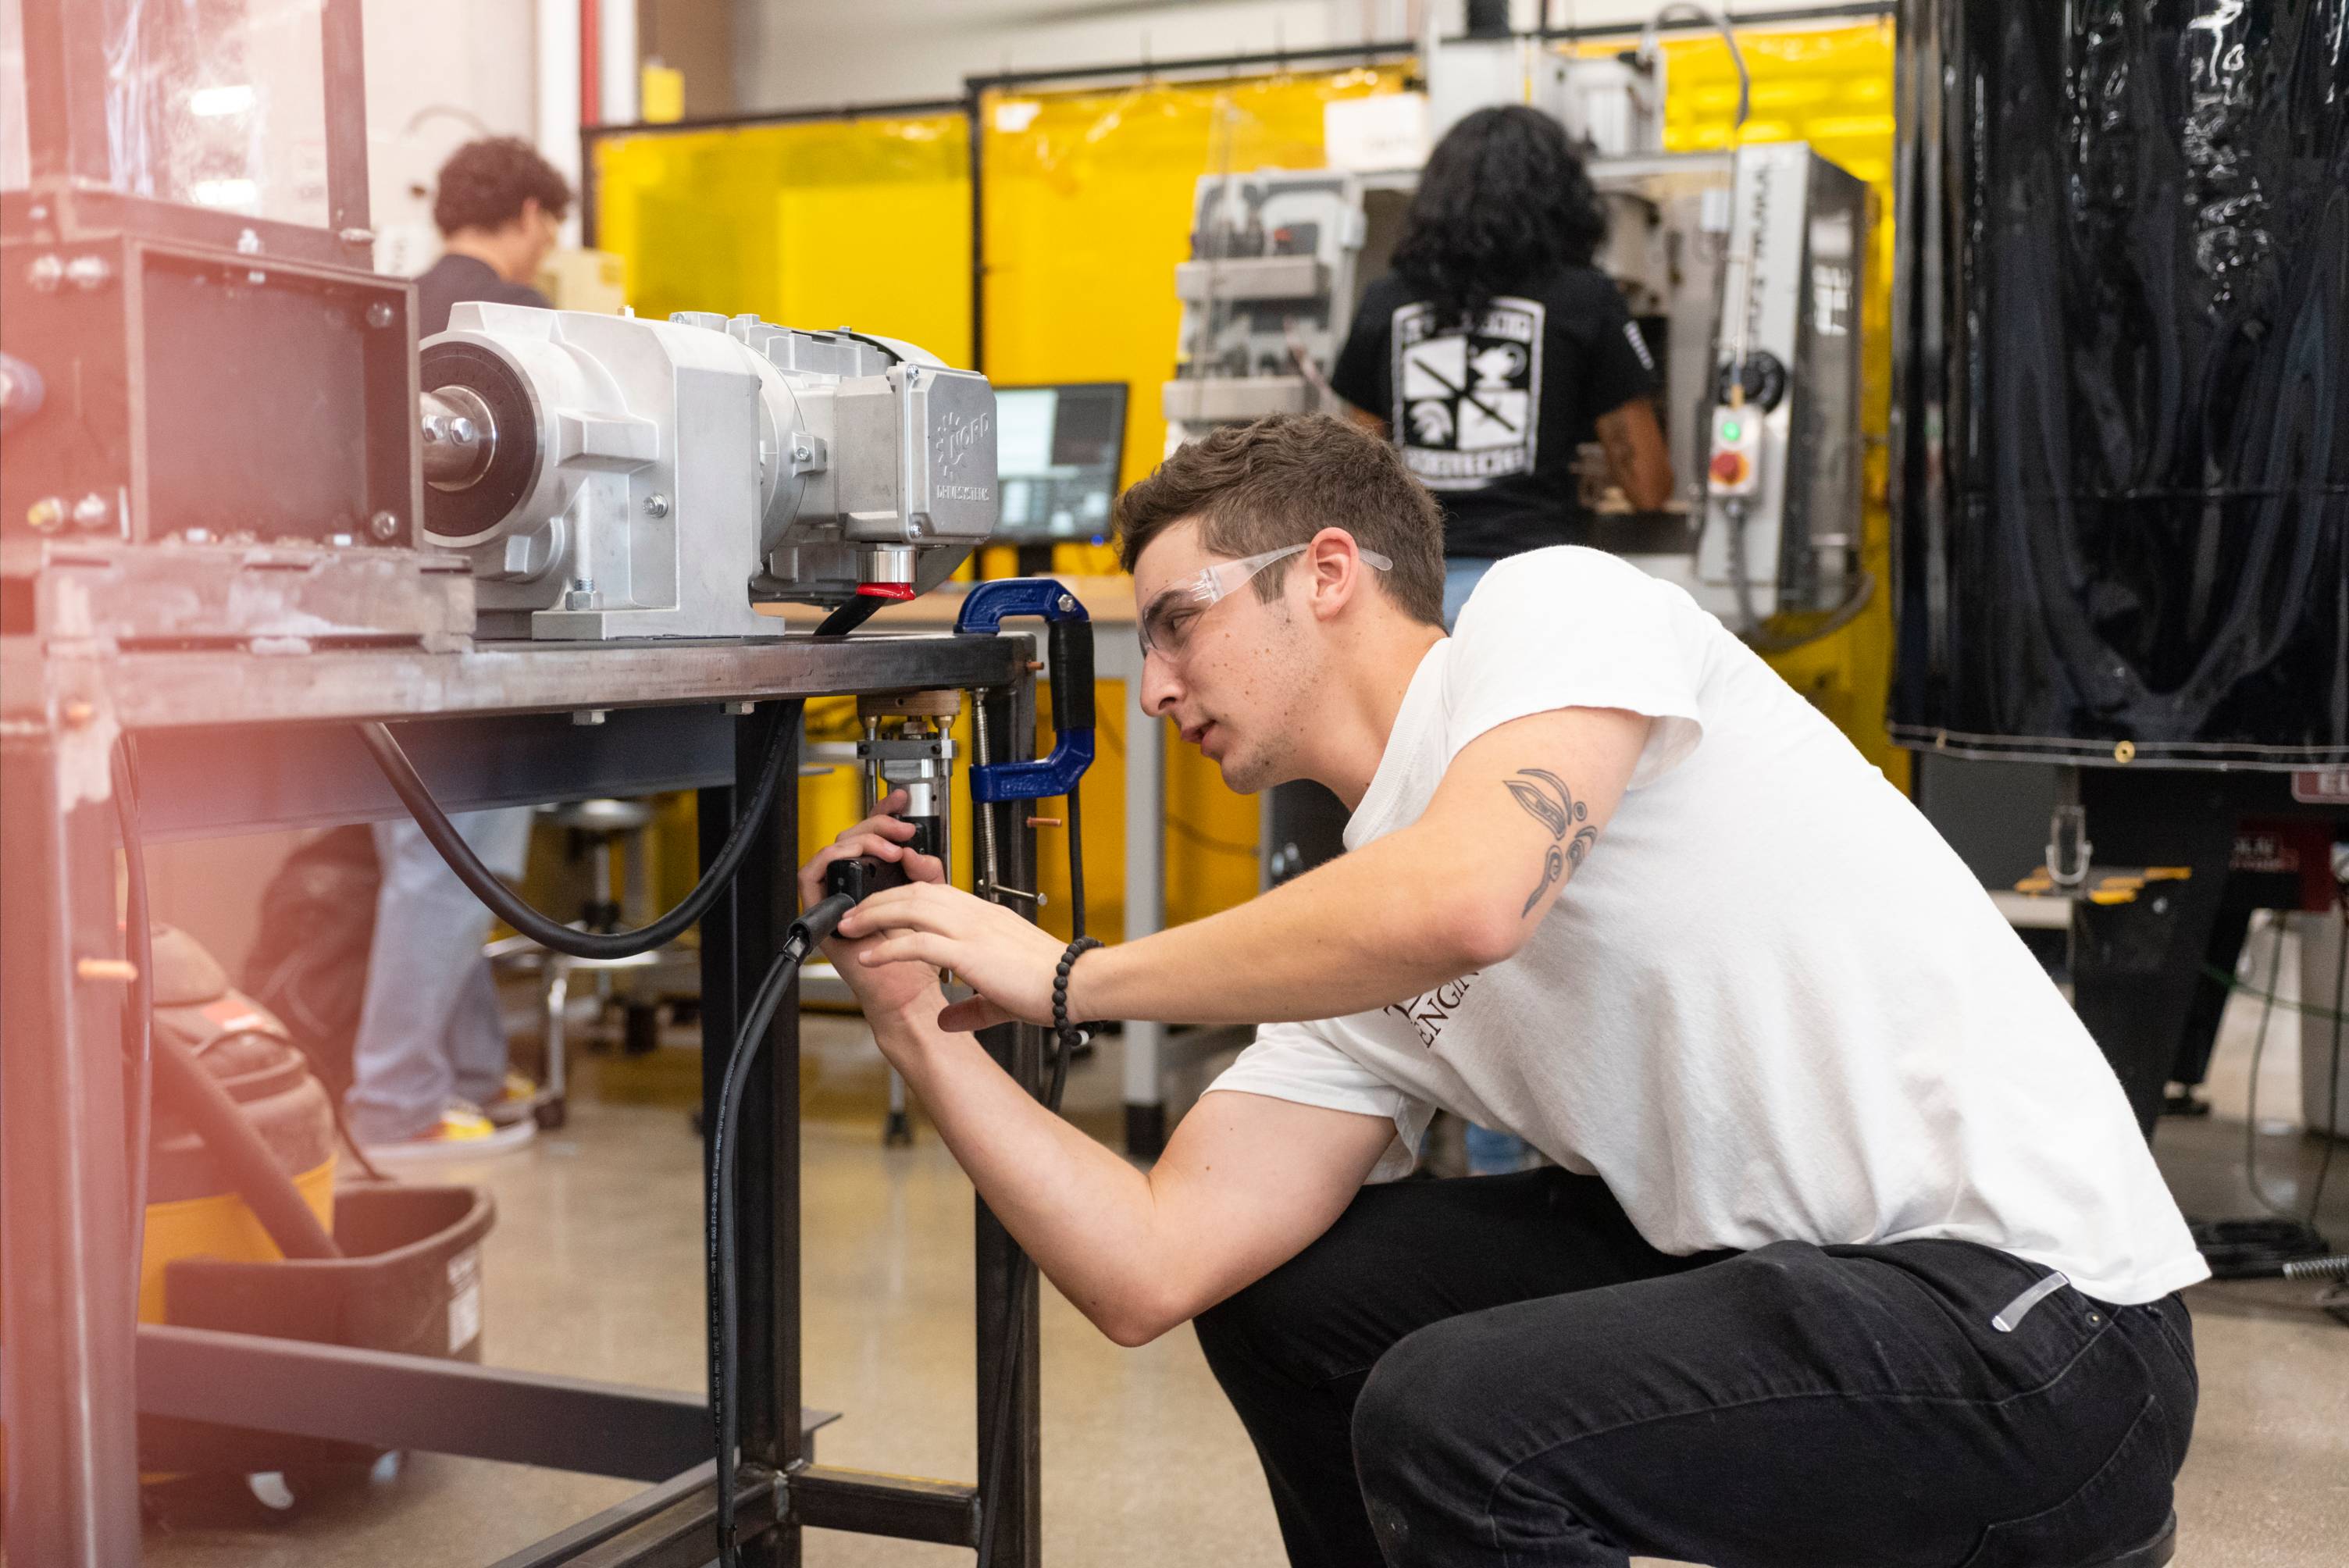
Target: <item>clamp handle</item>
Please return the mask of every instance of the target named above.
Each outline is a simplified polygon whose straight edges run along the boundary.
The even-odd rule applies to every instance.
[[[1047,578],[990,580],[975,584],[965,596],[955,628],[958,634],[997,634],[1005,618],[1035,615],[1046,620],[1052,673],[1050,703],[1055,738],[1050,754],[1042,759],[971,768],[968,779],[973,801],[981,803],[1063,796],[1072,791],[1094,758],[1094,646],[1092,623],[1083,604],[1059,582]]]

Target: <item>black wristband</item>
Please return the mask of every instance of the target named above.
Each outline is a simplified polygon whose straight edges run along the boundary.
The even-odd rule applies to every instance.
[[[1089,936],[1078,938],[1068,944],[1058,965],[1053,987],[1053,1027],[1056,1037],[1064,1049],[1073,1049],[1080,1040],[1079,1027],[1071,1021],[1068,1012],[1067,995],[1071,974],[1076,959],[1083,953],[1105,945],[1099,940]]]

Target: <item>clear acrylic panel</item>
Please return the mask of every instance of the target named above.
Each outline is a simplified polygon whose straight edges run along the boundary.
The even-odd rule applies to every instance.
[[[26,57],[21,0],[0,0],[0,191],[23,190],[29,184],[29,148],[26,91]]]
[[[109,185],[118,191],[287,222],[323,227],[329,220],[322,0],[97,0],[106,12],[106,76],[96,87],[105,94]]]

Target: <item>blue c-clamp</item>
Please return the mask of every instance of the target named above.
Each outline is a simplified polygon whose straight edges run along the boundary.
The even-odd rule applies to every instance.
[[[997,634],[1005,618],[1033,615],[1048,621],[1054,746],[1046,758],[971,767],[968,776],[971,799],[979,803],[1065,796],[1071,792],[1094,758],[1094,646],[1092,623],[1084,607],[1064,585],[1050,578],[1015,578],[976,583],[966,595],[954,629],[960,634]]]

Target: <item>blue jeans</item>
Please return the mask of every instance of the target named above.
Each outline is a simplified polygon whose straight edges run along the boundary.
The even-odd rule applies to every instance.
[[[433,1127],[452,1097],[483,1103],[502,1092],[508,1047],[483,947],[492,917],[456,878],[413,822],[403,818],[373,828],[381,872],[367,979],[354,1050],[353,1084],[346,1100],[355,1136],[363,1143],[389,1142],[419,1135]],[[519,877],[525,858],[533,810],[525,807],[458,815],[453,825],[492,870],[510,879]]]
[[[1465,1128],[1465,1147],[1470,1175],[1501,1174],[1525,1169],[1527,1157],[1527,1146],[1516,1136],[1471,1124]],[[1454,558],[1447,560],[1444,603],[1444,625],[1450,632],[1472,592],[1495,562],[1479,558]]]

